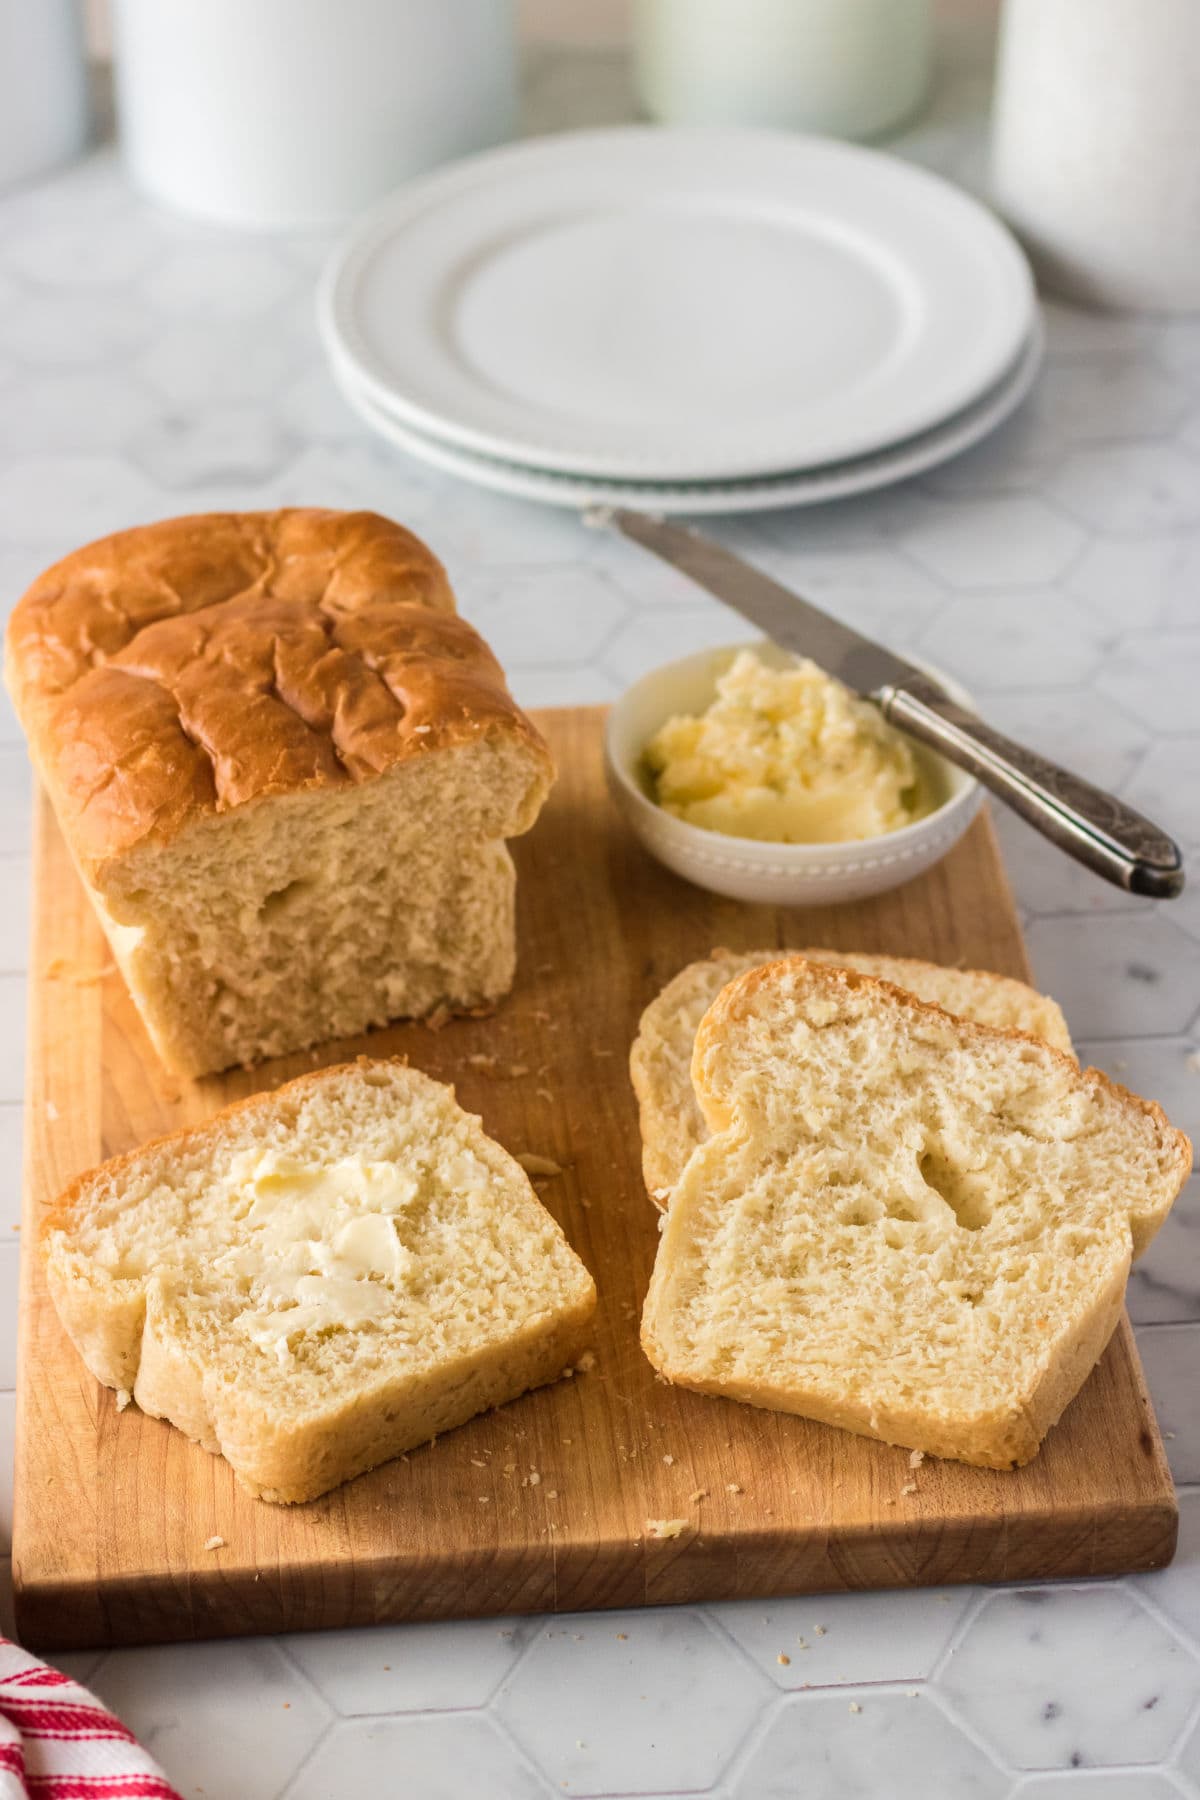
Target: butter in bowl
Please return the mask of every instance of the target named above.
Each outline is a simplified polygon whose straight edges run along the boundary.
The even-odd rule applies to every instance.
[[[819,905],[859,899],[910,881],[944,856],[969,826],[981,802],[977,780],[888,725],[876,709],[814,666],[765,641],[697,653],[653,670],[625,692],[612,708],[606,732],[606,763],[610,790],[618,807],[646,849],[673,872],[713,892],[750,902]],[[949,694],[968,705],[968,697],[939,671],[936,677]]]

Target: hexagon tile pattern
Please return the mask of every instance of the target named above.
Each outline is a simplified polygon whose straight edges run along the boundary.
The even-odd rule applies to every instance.
[[[407,1800],[548,1800],[549,1795],[709,1795],[714,1800],[1060,1800],[1200,1799],[1200,1176],[1131,1283],[1130,1303],[1182,1496],[1181,1552],[1170,1570],[1109,1585],[838,1596],[564,1619],[498,1620],[110,1653],[68,1660],[150,1745],[189,1800],[328,1800],[403,1793]],[[91,536],[174,512],[301,503],[379,508],[415,526],[446,561],[464,608],[498,647],[519,699],[531,705],[605,700],[657,662],[752,633],[680,576],[571,516],[474,490],[395,454],[368,435],[335,390],[316,337],[312,291],[332,234],[250,235],[174,218],[131,193],[107,149],[39,185],[0,196],[0,584],[6,609],[42,567]],[[717,536],[861,629],[960,678],[998,725],[1115,789],[1165,823],[1200,858],[1200,320],[1108,316],[1047,302],[1048,368],[1028,404],[983,445],[917,481],[832,506],[709,522]],[[1063,1003],[1084,1054],[1130,1085],[1161,1097],[1183,1127],[1200,1128],[1200,879],[1174,906],[1158,908],[1098,883],[1006,814],[998,822],[1038,977]],[[10,706],[0,703],[0,1167],[19,1162],[30,773]],[[959,4],[946,24],[942,75],[927,112],[893,147],[971,187],[983,168],[988,9]],[[542,45],[527,58],[527,114],[541,130],[629,115],[629,82],[617,56]],[[12,1335],[0,1347],[0,1558],[10,1529]],[[0,1296],[10,1293],[19,1243],[12,1183],[0,1220]]]
[[[494,1710],[560,1790],[580,1797],[704,1791],[716,1782],[762,1708],[766,1686],[724,1636],[698,1614],[664,1608],[655,1612],[565,1617],[542,1628],[512,1677],[502,1684]]]
[[[1129,1589],[1064,1587],[1023,1589],[988,1597],[937,1677],[937,1687],[955,1712],[1015,1768],[1035,1770],[1121,1763],[1152,1764],[1166,1757],[1195,1706],[1198,1671],[1196,1656]]]

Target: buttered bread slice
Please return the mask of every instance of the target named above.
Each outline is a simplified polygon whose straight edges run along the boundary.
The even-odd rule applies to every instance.
[[[630,1057],[631,1080],[638,1098],[645,1184],[656,1204],[663,1208],[690,1155],[706,1137],[706,1127],[692,1085],[690,1066],[697,1029],[710,1004],[729,981],[749,970],[778,960],[785,953],[776,948],[749,952],[714,951],[709,958],[689,964],[668,983],[643,1012]],[[948,968],[915,959],[822,949],[794,952],[812,962],[842,967],[881,978],[953,1013],[989,1025],[1028,1031],[1070,1054],[1071,1042],[1065,1018],[1055,1002],[1020,981],[985,972]]]
[[[1157,1108],[1035,1038],[964,1021],[874,978],[793,957],[747,972],[722,989],[697,1033],[691,1074],[710,1139],[693,1153],[672,1195],[643,1315],[642,1345],[657,1370],[683,1386],[801,1415],[935,1455],[1000,1469],[1029,1461],[1099,1358],[1119,1318],[1130,1263],[1151,1241],[1191,1168],[1190,1145]]]
[[[302,1502],[560,1374],[580,1351],[597,1299],[590,1276],[536,1196],[522,1167],[457,1104],[452,1090],[401,1064],[364,1061],[310,1075],[225,1110],[210,1122],[111,1161],[75,1182],[48,1218],[42,1234],[50,1287],[61,1321],[95,1377],[227,1459],[245,1488],[267,1501]]]

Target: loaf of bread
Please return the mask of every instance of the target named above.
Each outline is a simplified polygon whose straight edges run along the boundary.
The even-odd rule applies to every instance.
[[[663,1208],[691,1153],[706,1137],[704,1122],[692,1085],[690,1069],[696,1032],[707,1009],[725,984],[746,971],[777,960],[784,952],[776,949],[746,952],[719,951],[682,969],[644,1010],[630,1056],[630,1073],[639,1105],[644,1180],[656,1204]],[[807,960],[879,977],[953,1013],[989,1025],[1027,1031],[1070,1054],[1071,1043],[1066,1022],[1056,1003],[1020,981],[984,972],[948,968],[915,959],[821,949],[799,951]]]
[[[924,1452],[1000,1469],[1030,1460],[1100,1356],[1119,1318],[1130,1262],[1154,1237],[1191,1167],[1190,1145],[1159,1111],[1039,1039],[962,1020],[874,978],[792,957],[745,973],[723,988],[698,1028],[691,1074],[710,1138],[693,1153],[673,1193],[644,1310],[641,1341],[651,1362],[668,1379],[686,1387],[804,1416]]]
[[[596,1301],[593,1282],[515,1160],[456,1104],[452,1090],[398,1063],[364,1061],[312,1074],[229,1108],[205,1124],[106,1163],[74,1183],[46,1219],[42,1238],[51,1293],[64,1327],[94,1377],[229,1461],[242,1485],[266,1501],[302,1502],[562,1373],[582,1348]]]
[[[410,532],[374,514],[295,509],[177,519],[117,534],[73,554],[43,574],[14,609],[7,631],[6,680],[64,836],[152,1039],[167,1065],[187,1076],[254,1061],[403,1017],[494,1002],[514,977],[514,871],[504,840],[531,827],[554,775],[547,747],[508,694],[501,670],[480,636],[458,616],[442,566]]]

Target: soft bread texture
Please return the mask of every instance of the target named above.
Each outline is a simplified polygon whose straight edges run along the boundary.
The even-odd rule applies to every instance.
[[[65,1328],[92,1374],[229,1461],[242,1485],[266,1501],[304,1502],[487,1409],[558,1377],[582,1348],[597,1299],[593,1282],[515,1160],[457,1105],[452,1090],[402,1064],[365,1061],[313,1074],[228,1108],[208,1123],[104,1164],[73,1184],[45,1222],[42,1239],[51,1294]]]
[[[1159,1110],[1036,1038],[964,1021],[874,978],[792,957],[745,973],[721,990],[697,1032],[691,1075],[711,1138],[692,1155],[672,1196],[643,1315],[642,1344],[654,1367],[682,1386],[808,1417],[928,1453],[997,1469],[1029,1461],[1099,1358],[1118,1320],[1130,1262],[1153,1238],[1190,1170],[1191,1147]]]
[[[745,952],[715,950],[709,958],[688,965],[667,984],[643,1012],[630,1057],[631,1078],[639,1104],[644,1180],[657,1206],[664,1207],[691,1154],[708,1135],[691,1080],[692,1049],[701,1019],[722,988],[741,973],[779,960],[784,953],[777,949]],[[1020,981],[985,972],[946,968],[916,959],[822,949],[796,951],[810,962],[846,968],[881,978],[951,1012],[984,1024],[1029,1032],[1069,1054],[1072,1048],[1066,1020],[1056,1003]]]
[[[373,514],[293,508],[273,513],[198,515],[123,532],[76,552],[43,574],[13,610],[6,638],[6,679],[69,848],[159,1053],[176,1072],[196,1076],[446,1005],[457,1011],[493,1002],[510,988],[514,972],[513,869],[503,841],[533,824],[554,776],[547,747],[508,694],[500,668],[480,636],[458,616],[444,571],[429,550],[402,527]]]

